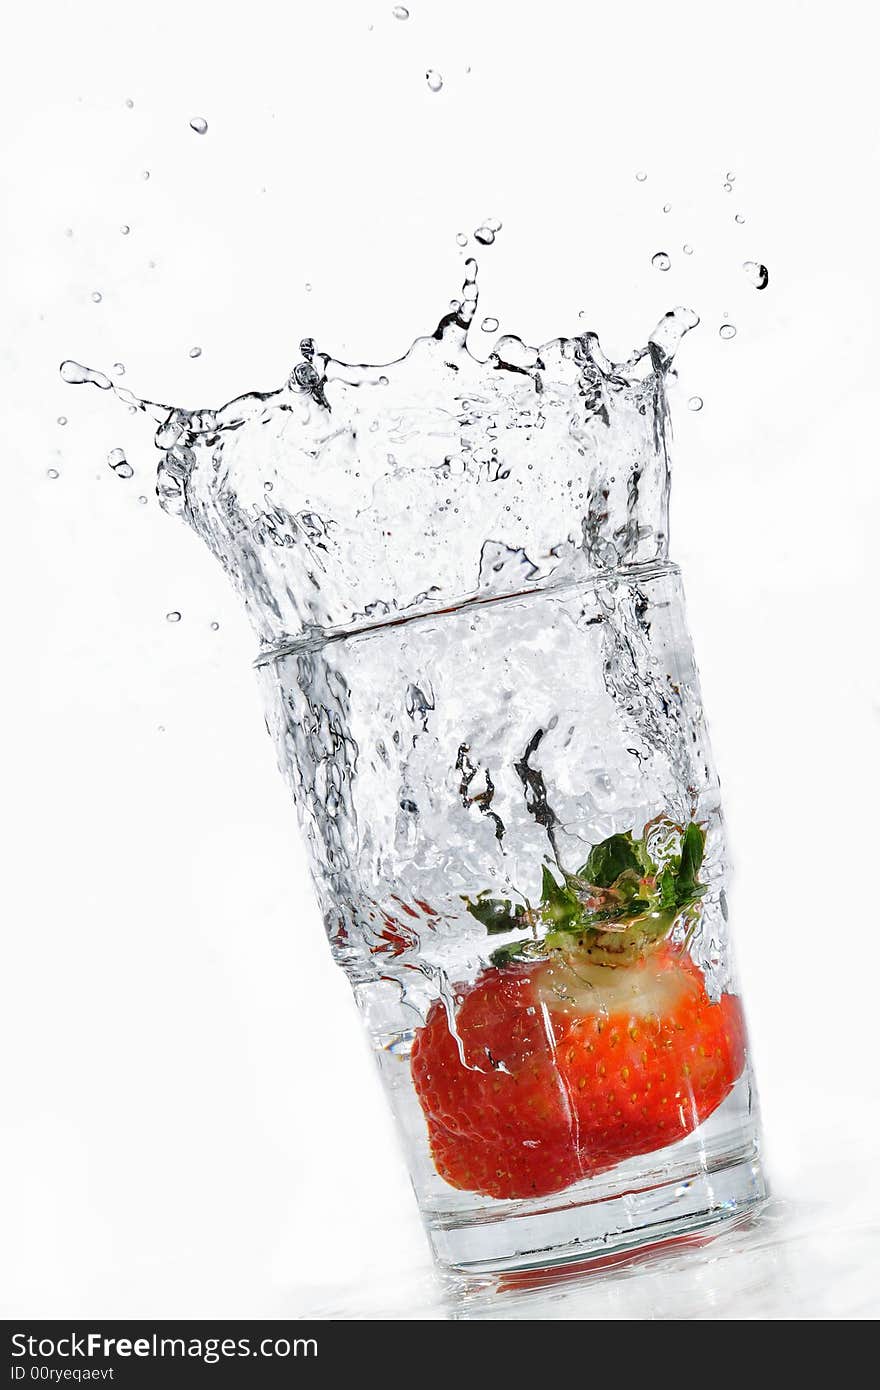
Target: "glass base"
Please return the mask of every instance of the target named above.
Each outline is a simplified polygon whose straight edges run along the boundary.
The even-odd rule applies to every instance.
[[[748,1149],[687,1173],[678,1166],[664,1177],[646,1175],[645,1185],[599,1195],[595,1179],[559,1195],[554,1205],[520,1204],[522,1209],[494,1220],[449,1224],[427,1216],[426,1223],[434,1256],[443,1271],[467,1277],[553,1269],[576,1263],[594,1265],[712,1227],[725,1227],[758,1211],[769,1196],[755,1142]]]

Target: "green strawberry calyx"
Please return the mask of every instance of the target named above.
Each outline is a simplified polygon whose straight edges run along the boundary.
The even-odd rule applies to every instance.
[[[687,920],[691,928],[696,924],[696,906],[707,887],[698,878],[705,851],[705,829],[693,821],[683,827],[662,814],[647,823],[639,839],[630,831],[615,834],[594,846],[586,862],[573,874],[560,869],[562,880],[544,863],[541,901],[535,906],[491,897],[487,891],[464,899],[468,912],[484,925],[490,936],[529,928],[531,935],[502,946],[489,958],[494,966],[545,958],[558,951],[591,957],[597,964],[628,965],[665,939],[678,921]]]

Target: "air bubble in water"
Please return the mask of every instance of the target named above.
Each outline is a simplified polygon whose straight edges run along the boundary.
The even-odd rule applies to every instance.
[[[430,68],[426,73],[426,79],[429,90],[434,93],[439,92],[443,86],[443,79],[440,73]]]
[[[637,182],[645,182],[647,178],[647,173],[644,171],[638,171],[635,176]]]
[[[393,8],[392,13],[395,18],[402,21],[409,19],[409,10],[403,6],[398,5]]]
[[[765,265],[752,261],[746,261],[743,265],[743,269],[749,279],[751,284],[758,290],[762,290],[767,287],[769,280],[769,273]]]
[[[495,238],[495,233],[493,229],[487,225],[482,225],[474,231],[474,237],[476,241],[483,245],[493,245]]]
[[[67,416],[61,415],[57,419],[57,424],[60,426],[65,426],[68,422]]]
[[[689,255],[693,255],[693,247],[688,244],[684,244],[682,248],[684,254]]]
[[[208,124],[204,117],[196,117],[190,120],[190,128],[197,134],[202,135],[206,133],[208,129]]]
[[[736,327],[732,324],[722,324],[719,329],[719,334],[722,339],[729,340],[736,336]]]
[[[735,214],[735,222],[741,225],[745,223],[745,217],[741,214]]]
[[[110,379],[104,374],[89,368],[73,360],[68,359],[62,362],[59,369],[62,379],[69,384],[80,384],[91,383],[103,390],[109,390],[112,386]]]
[[[703,407],[703,399],[699,396],[695,395],[688,399],[688,408],[692,411],[700,411]]]
[[[193,359],[200,357],[202,353],[202,349],[198,346],[195,346],[189,350],[189,357]]]
[[[118,478],[125,480],[131,479],[134,475],[134,471],[127,459],[124,452],[121,448],[113,448],[108,455],[108,464],[111,469]]]
[[[166,613],[166,620],[171,623],[176,623],[180,621],[182,616],[180,612],[175,610],[173,610]]]
[[[493,333],[499,328],[499,321],[496,317],[488,316],[482,319],[481,328],[484,332]]]
[[[130,231],[130,226],[126,224],[122,224],[120,227],[120,231],[122,235],[129,235]]]
[[[54,468],[49,468],[47,471],[47,477],[52,480],[58,479],[60,475],[58,470]]]
[[[91,295],[91,300],[96,304],[102,302],[103,295],[98,291],[94,291]]]
[[[667,253],[661,251],[656,253],[652,258],[651,264],[655,268],[661,271],[669,271],[671,264],[670,258]]]

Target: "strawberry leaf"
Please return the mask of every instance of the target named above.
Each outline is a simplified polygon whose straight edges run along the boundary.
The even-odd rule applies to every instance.
[[[615,834],[593,847],[585,864],[578,872],[578,876],[590,884],[603,888],[610,888],[622,874],[632,871],[639,875],[643,868],[643,861],[637,851],[631,832]]]
[[[705,831],[698,825],[692,821],[687,827],[682,838],[680,864],[676,878],[675,886],[677,899],[680,904],[692,900],[703,892],[703,886],[699,882],[697,876],[703,860],[705,843]]]
[[[514,930],[520,925],[520,921],[526,909],[520,904],[513,904],[508,900],[501,900],[492,898],[481,892],[474,901],[466,897],[464,899],[468,912],[484,926],[489,934],[499,934]]]

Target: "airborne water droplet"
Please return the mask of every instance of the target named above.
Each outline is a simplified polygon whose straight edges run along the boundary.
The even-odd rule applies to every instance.
[[[198,346],[195,346],[189,350],[189,357],[193,359],[200,357],[202,353],[202,349]]]
[[[94,291],[91,295],[91,300],[96,304],[102,302],[103,295],[98,291]]]
[[[682,248],[684,254],[689,255],[693,255],[693,247],[688,244],[684,244]]]
[[[210,626],[211,630],[215,631],[219,630],[219,622],[215,621],[211,621]]]
[[[134,106],[134,101],[130,98],[125,99],[125,105],[128,109],[132,109]]]
[[[457,244],[461,247],[466,247],[468,239],[464,233],[458,233],[456,236],[456,240]]]
[[[695,395],[688,399],[688,408],[692,411],[700,411],[703,407],[703,399],[699,396]]]
[[[671,203],[667,203],[663,205],[663,212],[667,214],[671,211]]]
[[[166,620],[171,623],[178,623],[181,619],[181,612],[173,610],[166,613]]]
[[[57,424],[60,426],[65,426],[68,422],[67,416],[61,415],[57,419]]]
[[[142,505],[146,505],[148,500],[145,494],[138,497],[138,503]]]
[[[747,261],[743,263],[743,268],[752,285],[758,290],[762,290],[767,287],[769,280],[769,273],[765,265],[752,261]]]
[[[196,133],[202,135],[206,133],[208,129],[208,124],[205,118],[201,117],[196,117],[190,120],[190,128]]]
[[[493,245],[495,238],[495,233],[493,229],[487,225],[483,225],[474,231],[474,237],[476,241],[483,245]]]
[[[120,231],[122,235],[129,235],[130,231],[130,226],[126,224],[120,225]]]
[[[745,223],[745,217],[741,214],[735,214],[735,222],[741,225]]]
[[[661,251],[656,253],[652,258],[651,264],[655,268],[661,271],[669,271],[671,262],[667,253]]]
[[[493,333],[499,328],[499,321],[496,317],[488,316],[482,319],[481,328],[484,332]]]
[[[637,182],[645,182],[647,178],[647,173],[644,171],[638,171],[635,176]]]
[[[403,6],[398,5],[393,8],[392,13],[395,18],[402,21],[409,19],[409,10]]]
[[[726,176],[727,180],[732,183],[735,181],[735,173],[729,171]]]
[[[729,340],[736,336],[736,327],[732,324],[722,324],[719,329],[719,334],[722,339]]]
[[[724,182],[723,187],[724,191],[731,192],[732,190],[732,184],[729,182]]]
[[[60,475],[58,470],[54,468],[49,468],[47,471],[47,477],[52,480],[58,479]]]
[[[62,379],[69,384],[80,384],[91,383],[103,390],[109,390],[112,386],[110,379],[103,373],[89,368],[73,360],[68,359],[62,362],[59,369]]]
[[[134,470],[126,458],[124,451],[120,448],[113,448],[108,455],[108,464],[111,469],[118,478],[125,480],[131,479],[134,475]]]
[[[113,363],[113,370],[116,375],[121,376],[125,374],[125,368],[124,364],[120,362]]]
[[[150,179],[151,175],[149,170],[144,170],[142,176],[145,181],[147,181]]]
[[[430,92],[437,93],[443,88],[443,79],[441,74],[435,70],[429,69],[426,73],[426,79]]]

